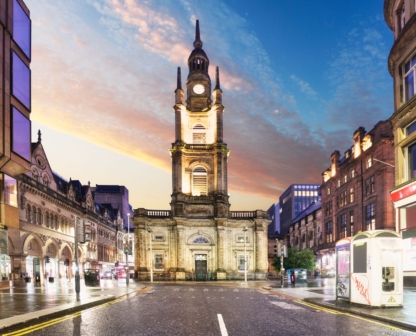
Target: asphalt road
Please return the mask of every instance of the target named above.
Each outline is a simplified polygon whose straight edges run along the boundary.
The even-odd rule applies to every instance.
[[[15,335],[95,335],[99,336],[132,335],[205,335],[260,335],[264,336],[271,335],[323,335],[327,336],[334,335],[340,336],[345,335],[414,335],[413,333],[400,330],[395,327],[389,327],[381,323],[317,308],[279,297],[261,289],[245,288],[238,285],[222,285],[210,286],[201,284],[189,285],[179,285],[159,284],[147,291],[130,298],[125,298],[77,313],[49,321],[50,327],[43,324],[35,325],[12,334]]]

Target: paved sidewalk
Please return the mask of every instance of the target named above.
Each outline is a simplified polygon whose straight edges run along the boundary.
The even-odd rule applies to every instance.
[[[82,278],[80,285],[80,293],[76,294],[74,279],[70,283],[66,280],[62,280],[55,283],[48,283],[44,286],[37,286],[20,282],[15,282],[12,287],[4,288],[0,288],[0,333],[6,329],[19,326],[32,321],[36,321],[43,318],[51,318],[56,316],[60,316],[104,303],[126,295],[134,293],[146,287],[143,284],[134,282],[132,279],[128,287],[124,279],[119,281],[115,280],[101,280],[100,287],[86,287]]]
[[[416,331],[416,288],[408,288],[404,289],[403,298],[403,307],[399,308],[372,308],[357,304],[352,303],[342,300],[335,300],[335,286],[329,285],[322,287],[298,287],[287,287],[281,288],[276,285],[263,286],[263,288],[288,298],[297,299],[328,308],[344,312],[378,320],[389,324],[396,325],[408,330]]]

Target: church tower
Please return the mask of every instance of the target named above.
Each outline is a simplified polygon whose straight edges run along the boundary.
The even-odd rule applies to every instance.
[[[200,35],[199,23],[197,19],[196,26],[194,48],[188,59],[189,73],[186,82],[186,101],[184,91],[182,87],[181,70],[178,66],[177,75],[177,87],[175,91],[175,140],[170,150],[172,161],[172,183],[171,208],[173,217],[197,217],[204,218],[209,217],[228,218],[230,208],[227,183],[227,163],[229,152],[226,145],[223,141],[223,119],[224,107],[222,103],[222,91],[220,87],[219,69],[216,67],[215,88],[211,92],[211,79],[209,75],[209,59],[202,47],[203,45]]]

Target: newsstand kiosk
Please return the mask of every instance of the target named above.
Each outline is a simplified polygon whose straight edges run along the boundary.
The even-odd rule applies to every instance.
[[[351,241],[351,263],[350,286],[350,302],[376,307],[399,307],[403,306],[403,252],[402,239],[400,234],[393,231],[385,230],[376,230],[372,231],[361,232],[354,236]]]

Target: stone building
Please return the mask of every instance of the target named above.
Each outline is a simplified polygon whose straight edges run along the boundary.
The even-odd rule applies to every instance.
[[[392,124],[395,141],[395,184],[391,192],[391,198],[396,210],[396,229],[402,233],[404,245],[404,285],[416,285],[416,94],[415,86],[416,70],[416,10],[414,1],[406,0],[384,0],[384,16],[387,24],[394,34],[394,42],[388,58],[388,70],[393,78],[394,92],[394,112],[390,119]]]
[[[336,241],[353,235],[360,231],[365,231],[382,229],[395,230],[395,212],[390,199],[389,191],[394,185],[394,170],[391,164],[394,159],[394,141],[390,121],[379,121],[372,130],[366,133],[363,127],[358,128],[353,135],[353,146],[347,150],[342,158],[338,150],[331,155],[331,165],[323,174],[323,182],[321,186],[322,202],[322,216],[323,220],[322,237],[319,247],[321,258],[328,254],[328,259],[334,260],[334,249]]]
[[[19,217],[16,176],[29,170],[30,164],[30,150],[31,124],[30,120],[31,106],[31,79],[30,74],[31,52],[31,29],[30,12],[23,0],[1,0],[0,5],[0,131],[0,188],[1,192],[0,213],[0,287],[9,285],[8,281],[11,273],[15,272],[17,265],[10,259],[10,251],[14,248],[9,237],[10,229],[15,229],[19,227]]]
[[[224,107],[222,103],[222,91],[220,85],[219,68],[216,68],[215,86],[213,92],[209,72],[209,60],[202,46],[198,21],[197,20],[194,48],[188,59],[189,72],[186,82],[186,100],[182,84],[180,67],[178,68],[174,110],[175,116],[175,138],[170,150],[172,163],[172,180],[171,209],[163,211],[136,209],[134,213],[135,239],[135,270],[140,280],[148,278],[152,268],[155,272],[155,278],[185,279],[193,276],[204,281],[209,278],[222,279],[240,279],[244,277],[244,270],[246,251],[249,277],[259,279],[266,277],[268,265],[267,256],[267,227],[270,222],[265,211],[230,211],[227,170],[229,151],[224,141],[223,124]]]
[[[85,223],[90,239],[84,244],[78,244],[78,256],[79,266],[81,277],[84,269],[97,268],[103,271],[112,269],[116,261],[123,260],[123,243],[124,235],[123,222],[118,209],[114,209],[110,204],[99,204],[95,202],[91,185],[83,185],[77,180],[66,180],[53,171],[50,166],[42,144],[39,131],[38,141],[32,144],[30,170],[23,174],[16,176],[18,183],[17,193],[19,201],[19,226],[8,230],[10,243],[9,252],[13,268],[11,274],[12,280],[20,279],[21,273],[31,278],[38,276],[38,280],[42,282],[46,273],[52,278],[72,277],[75,273],[75,257],[74,226],[75,220]]]

